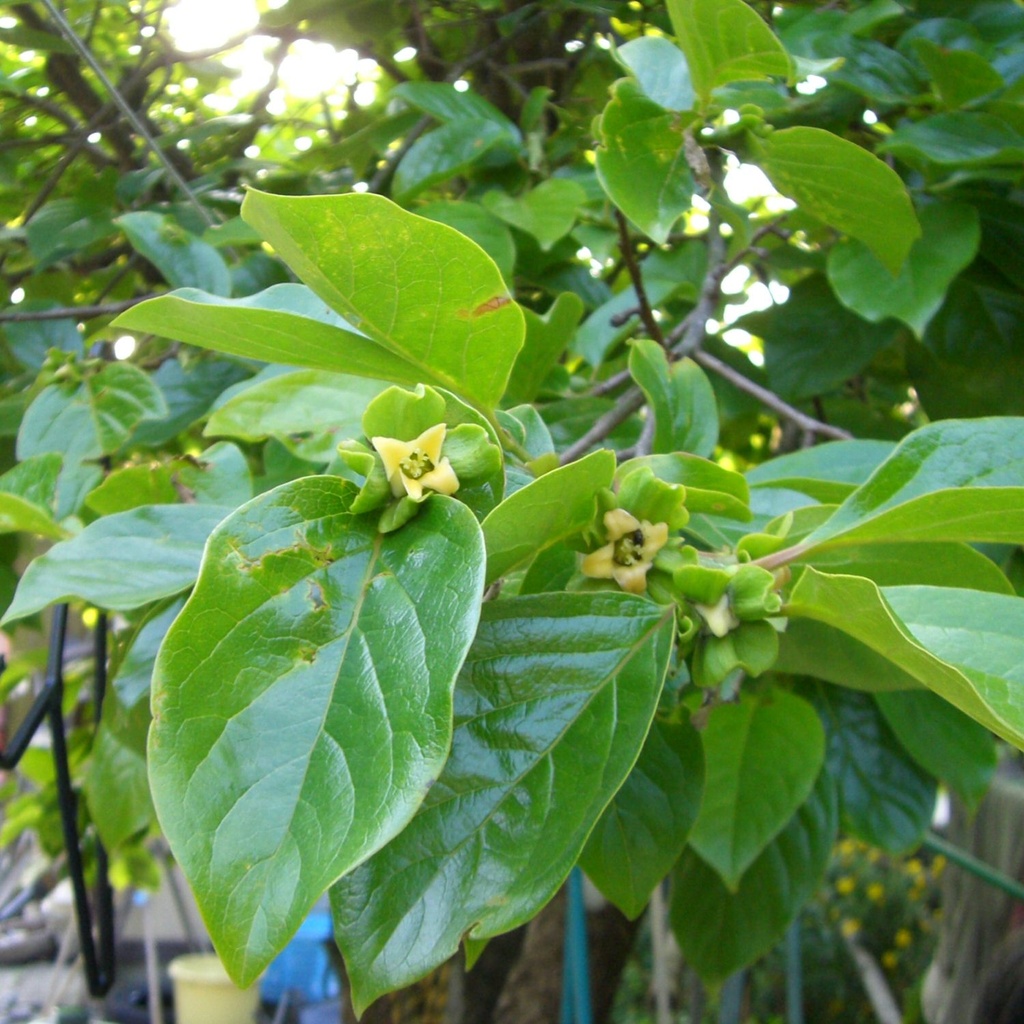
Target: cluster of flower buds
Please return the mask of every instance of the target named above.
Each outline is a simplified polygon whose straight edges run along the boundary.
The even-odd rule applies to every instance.
[[[781,602],[779,591],[781,580],[769,570],[747,561],[710,555],[684,543],[676,531],[686,524],[685,487],[658,480],[649,467],[641,466],[620,480],[617,492],[602,492],[594,525],[583,536],[588,550],[581,563],[581,573],[592,580],[608,580],[627,592],[648,595],[660,603],[677,605],[680,648],[691,653],[691,676],[700,687],[716,687],[739,669],[754,677],[771,668],[778,656]],[[738,559],[750,559],[748,554],[740,552]]]

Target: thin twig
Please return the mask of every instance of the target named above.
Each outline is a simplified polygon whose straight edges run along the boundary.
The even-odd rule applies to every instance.
[[[8,312],[0,312],[0,322],[28,322],[67,319],[83,320],[100,316],[118,314],[155,295],[146,295],[114,303],[90,306],[52,308],[44,310],[31,310]]]
[[[854,436],[847,431],[816,419],[789,404],[775,393],[761,386],[713,355],[702,350],[697,350],[690,353],[691,358],[704,368],[716,374],[746,393],[756,398],[769,409],[790,420],[803,429],[825,437],[842,440],[850,439]]]
[[[639,315],[650,337],[665,348],[666,340],[660,326],[657,321],[646,291],[641,271],[633,247],[626,218],[620,210],[616,208],[615,215],[619,233],[620,250],[637,298]]]
[[[138,114],[130,105],[107,75],[88,46],[79,38],[70,24],[52,0],[43,0],[43,4],[66,40],[86,63],[107,90],[112,100],[157,159],[163,166],[171,179],[197,210],[206,224],[211,226],[216,222],[209,211],[204,207],[183,176],[156,141]]]
[[[560,458],[560,464],[565,465],[584,455],[593,445],[607,438],[610,433],[645,403],[645,398],[640,389],[635,387],[630,389],[621,396],[614,407],[598,419],[585,434],[563,452]]]
[[[629,369],[625,369],[615,374],[611,377],[594,385],[590,393],[593,396],[603,396],[617,390],[622,386],[630,381],[631,375]]]

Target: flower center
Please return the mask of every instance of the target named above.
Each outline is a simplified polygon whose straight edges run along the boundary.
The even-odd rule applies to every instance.
[[[414,448],[399,464],[400,471],[406,477],[413,480],[418,480],[435,469],[435,465],[429,456],[420,448]]]
[[[643,561],[644,534],[641,529],[637,529],[625,535],[614,542],[612,559],[618,565],[628,567]]]

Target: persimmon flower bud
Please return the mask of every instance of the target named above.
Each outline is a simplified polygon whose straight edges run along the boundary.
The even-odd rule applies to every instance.
[[[640,521],[624,509],[611,509],[604,514],[604,523],[609,542],[601,548],[585,557],[582,564],[582,572],[589,577],[600,579],[613,579],[624,591],[642,595],[646,590],[646,577],[655,556],[667,542],[669,529],[666,523],[652,524],[646,520]]]
[[[386,437],[372,437],[371,443],[381,457],[393,495],[400,498],[406,495],[417,501],[422,499],[425,490],[448,495],[454,494],[459,486],[459,481],[447,457],[440,457],[447,427],[443,422],[427,429],[416,438],[408,442]]]

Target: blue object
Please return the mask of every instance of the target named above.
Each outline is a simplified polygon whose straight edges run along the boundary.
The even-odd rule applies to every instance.
[[[260,986],[261,999],[270,1003],[278,1003],[286,991],[301,994],[304,1003],[316,1003],[336,997],[340,991],[340,983],[332,964],[325,944],[333,940],[333,928],[329,909],[317,907],[311,912],[289,944],[269,965]]]
[[[568,904],[565,937],[563,982],[561,1016],[562,1024],[592,1024],[592,1016],[585,907],[583,891],[583,874],[577,866],[570,874],[568,881]]]

